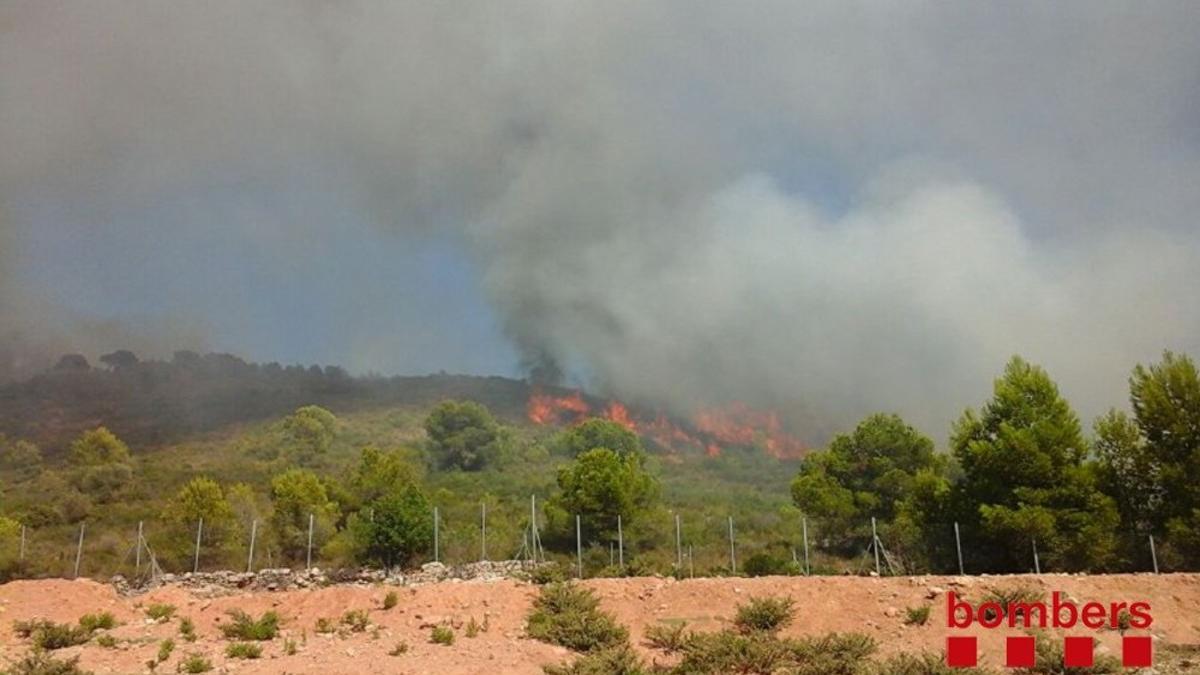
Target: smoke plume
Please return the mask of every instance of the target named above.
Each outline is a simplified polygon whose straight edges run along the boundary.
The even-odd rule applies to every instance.
[[[0,12],[0,232],[5,250],[20,251],[37,204],[64,202],[118,224],[127,205],[233,184],[261,194],[317,191],[404,241],[430,236],[451,241],[469,256],[508,338],[539,377],[571,376],[609,394],[676,411],[734,400],[777,409],[804,433],[817,438],[877,409],[900,411],[940,438],[951,416],[986,397],[991,379],[1013,352],[1045,365],[1086,416],[1123,402],[1128,369],[1168,348],[1196,352],[1200,344],[1200,249],[1194,218],[1199,211],[1200,5],[1174,2],[848,3],[548,2],[69,2],[8,2]],[[224,235],[251,240],[264,257],[303,259],[340,234],[340,224],[299,212],[272,226],[198,199],[194,207]],[[16,338],[35,344],[44,326],[61,325],[53,299],[0,271],[0,360]],[[175,225],[134,223],[169,248]],[[205,327],[216,319],[203,313],[186,320]],[[370,367],[346,353],[327,358]],[[128,334],[154,334],[150,320]]]

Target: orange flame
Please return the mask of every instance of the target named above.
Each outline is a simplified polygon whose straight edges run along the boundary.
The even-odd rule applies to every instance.
[[[784,432],[776,412],[755,410],[741,402],[722,408],[710,408],[699,411],[691,422],[695,432],[689,432],[660,412],[653,419],[637,419],[622,402],[612,400],[600,412],[601,417],[611,420],[675,453],[689,447],[710,457],[720,456],[723,446],[760,447],[768,454],[778,459],[795,459],[803,456],[806,449],[803,442]],[[562,397],[534,390],[527,404],[527,415],[530,421],[539,425],[576,423],[586,418],[593,410],[578,390]]]

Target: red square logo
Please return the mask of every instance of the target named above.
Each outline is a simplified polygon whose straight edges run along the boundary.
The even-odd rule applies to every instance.
[[[1064,666],[1069,667],[1093,667],[1094,656],[1093,651],[1093,637],[1086,637],[1072,636],[1064,638]]]
[[[947,637],[946,660],[947,665],[951,667],[973,667],[977,665],[977,639],[973,636],[952,636]]]
[[[1006,638],[1006,666],[1011,668],[1022,667],[1031,668],[1035,666],[1035,638],[1027,636],[1016,636]]]
[[[1127,668],[1142,667],[1150,667],[1152,663],[1152,642],[1150,636],[1124,636],[1122,647],[1122,665]]]

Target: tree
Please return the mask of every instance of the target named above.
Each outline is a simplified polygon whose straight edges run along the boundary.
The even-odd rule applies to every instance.
[[[1107,452],[1103,459],[1110,494],[1114,494],[1133,524],[1143,532],[1167,535],[1166,558],[1175,563],[1194,564],[1200,557],[1200,487],[1195,478],[1200,472],[1200,375],[1192,358],[1166,351],[1160,363],[1148,366],[1136,365],[1130,380],[1131,402],[1134,422],[1111,412],[1109,419],[1098,421],[1097,432]]]
[[[599,448],[606,448],[620,455],[641,456],[645,452],[639,437],[623,425],[610,420],[598,418],[589,418],[568,428],[559,435],[555,445],[567,456],[577,457],[591,450]]]
[[[418,483],[421,478],[421,466],[411,454],[402,450],[384,451],[374,446],[367,446],[361,450],[359,463],[350,477],[350,492],[359,504],[366,504],[410,485]]]
[[[77,466],[94,466],[106,464],[127,464],[132,460],[128,446],[104,426],[83,433],[70,447],[70,461]]]
[[[128,350],[123,349],[105,354],[100,357],[99,361],[114,370],[136,366],[139,362],[138,357],[132,352]]]
[[[806,458],[792,486],[793,502],[802,510],[823,520],[827,534],[844,543],[860,539],[866,534],[870,518],[875,517],[884,522],[893,520],[903,500],[911,494],[918,474],[925,470],[936,476],[944,473],[946,461],[935,453],[933,442],[894,414],[880,414],[865,418],[852,433],[837,435],[827,450],[812,453]]]
[[[163,517],[170,526],[168,551],[179,561],[187,560],[195,543],[193,534],[203,518],[202,543],[205,563],[218,559],[239,529],[234,512],[221,486],[215,481],[206,477],[196,477],[180,488],[164,508]]]
[[[426,419],[424,426],[434,455],[443,468],[456,468],[468,471],[478,471],[493,463],[498,459],[502,449],[503,435],[499,426],[486,407],[472,401],[444,401],[435,406]]]
[[[299,408],[291,415],[284,419],[283,427],[295,444],[299,459],[307,461],[316,456],[325,454],[331,446],[335,436],[337,419],[331,412],[319,406],[311,405]]]
[[[307,538],[310,513],[314,520],[314,546],[319,546],[334,532],[334,524],[338,517],[338,505],[329,500],[324,484],[313,472],[302,469],[291,469],[271,479],[271,495],[273,510],[271,518],[271,526],[282,555],[287,559],[300,560],[305,558],[307,547]]]
[[[128,446],[105,427],[99,427],[81,435],[71,446],[69,458],[74,468],[72,475],[73,482],[80,491],[100,503],[112,502],[120,490],[130,483],[133,474],[132,459]]]
[[[43,460],[41,450],[33,443],[23,440],[12,442],[0,435],[0,467],[9,472],[35,473],[41,468]]]
[[[995,382],[993,397],[978,413],[968,409],[955,425],[950,445],[965,474],[957,490],[963,518],[982,534],[984,549],[981,563],[995,570],[1029,569],[1031,539],[1036,541],[1047,565],[1066,570],[1101,568],[1113,562],[1117,545],[1113,532],[1120,521],[1114,501],[1098,491],[1094,467],[1083,462],[1089,452],[1077,417],[1044,370],[1015,356]]]
[[[580,455],[570,464],[559,469],[557,477],[558,491],[547,506],[553,513],[554,526],[556,530],[573,529],[573,516],[578,515],[593,540],[607,540],[616,534],[618,514],[627,523],[633,523],[645,512],[651,508],[658,494],[658,482],[645,471],[640,457],[632,454],[620,454],[607,448],[595,448]]]
[[[366,562],[373,562],[388,567],[408,565],[419,555],[430,549],[433,536],[432,507],[422,491],[414,484],[408,484],[400,489],[379,497],[370,502],[365,514],[362,510],[352,517],[350,526],[360,559]]]

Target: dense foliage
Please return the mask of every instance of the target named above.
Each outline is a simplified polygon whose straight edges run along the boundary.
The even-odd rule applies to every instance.
[[[432,407],[384,405],[336,415],[337,406],[302,405],[273,421],[236,426],[177,444],[128,444],[99,415],[73,439],[47,451],[23,438],[0,437],[0,576],[70,573],[82,524],[87,526],[82,574],[132,573],[132,536],[139,521],[146,523],[146,544],[160,566],[170,571],[191,570],[200,533],[200,567],[244,568],[252,523],[259,534],[253,566],[302,564],[308,557],[310,518],[314,564],[408,566],[429,560],[433,549],[433,508],[438,507],[441,559],[457,562],[528,554],[532,494],[542,542],[562,573],[577,574],[575,517],[580,517],[584,574],[731,574],[728,517],[736,519],[737,573],[753,575],[863,571],[873,568],[871,518],[876,519],[885,571],[957,571],[954,525],[960,526],[965,568],[970,572],[1031,570],[1035,545],[1042,570],[1145,570],[1151,566],[1148,539],[1154,537],[1161,568],[1196,569],[1200,555],[1200,490],[1190,478],[1200,473],[1200,375],[1190,357],[1166,352],[1160,362],[1136,367],[1130,379],[1130,411],[1113,410],[1094,421],[1092,438],[1046,371],[1017,357],[1007,364],[983,405],[966,411],[951,429],[947,453],[938,451],[933,440],[894,414],[873,414],[796,465],[751,449],[728,448],[720,456],[680,458],[646,451],[639,437],[617,422],[592,418],[562,429],[513,424],[477,402],[446,400]],[[105,378],[147,377],[164,366],[113,353]],[[241,373],[236,363],[179,358],[172,371],[205,372],[221,363]],[[76,359],[50,379],[100,376]],[[802,522],[807,525],[810,560],[804,566]],[[479,537],[485,513],[489,538]],[[681,548],[675,549],[677,515]]]

